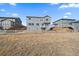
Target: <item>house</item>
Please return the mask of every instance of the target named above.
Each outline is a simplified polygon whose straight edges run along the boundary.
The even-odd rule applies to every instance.
[[[71,23],[75,21],[75,19],[67,19],[61,18],[63,19],[60,19],[52,23],[57,27],[71,27],[73,25]]]
[[[16,27],[15,26],[17,27],[22,25],[22,23],[19,17],[0,17],[0,29],[8,29],[12,27]]]
[[[73,27],[75,32],[79,32],[79,20],[77,21],[72,22],[72,27]]]
[[[51,17],[47,15],[43,17],[33,16],[27,16],[27,31],[47,31],[49,27],[49,26],[51,23]]]
[[[58,20],[54,22],[53,21],[53,25],[55,25],[55,27],[60,27],[65,28],[63,27],[67,28],[71,28],[76,32],[78,32],[79,30],[79,21],[77,21],[74,19],[60,19]]]

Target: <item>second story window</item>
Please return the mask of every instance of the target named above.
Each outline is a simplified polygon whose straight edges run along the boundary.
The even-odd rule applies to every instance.
[[[48,19],[45,20],[48,21]]]
[[[35,23],[30,23],[27,25],[33,26],[34,24]]]

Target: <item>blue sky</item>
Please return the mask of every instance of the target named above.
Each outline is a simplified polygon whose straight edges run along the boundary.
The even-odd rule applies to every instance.
[[[73,18],[78,20],[79,18],[78,14],[79,16],[79,4],[77,3],[0,3],[0,16],[3,17],[4,16],[5,17],[9,16],[10,17],[20,17],[22,21],[23,24],[26,25],[26,16],[43,16],[48,15],[52,17],[52,21],[55,21],[61,18]]]

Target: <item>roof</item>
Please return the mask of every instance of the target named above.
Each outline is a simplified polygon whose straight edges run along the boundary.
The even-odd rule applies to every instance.
[[[79,23],[79,19],[78,21],[71,22],[74,23]]]
[[[42,17],[36,16],[25,16],[28,18],[40,18],[51,17],[47,15]]]
[[[58,20],[54,22],[52,23],[54,23],[61,20],[66,20],[71,21],[75,21],[75,19],[69,19],[63,18]]]
[[[0,17],[0,21],[3,21],[7,19],[14,19],[20,20],[20,18],[18,17]],[[10,20],[10,21],[11,21],[12,20]]]
[[[43,16],[46,17],[51,17],[49,15],[45,15],[47,16]]]
[[[20,18],[18,17],[0,17],[1,18],[13,19]]]
[[[75,21],[75,19],[69,19],[63,18],[59,20],[66,20]]]

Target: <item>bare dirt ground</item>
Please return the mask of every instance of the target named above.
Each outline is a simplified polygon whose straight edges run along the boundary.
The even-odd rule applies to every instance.
[[[0,55],[7,56],[79,56],[79,33],[58,33],[47,32],[43,33],[31,33],[17,34],[2,34],[4,35],[0,34]]]

